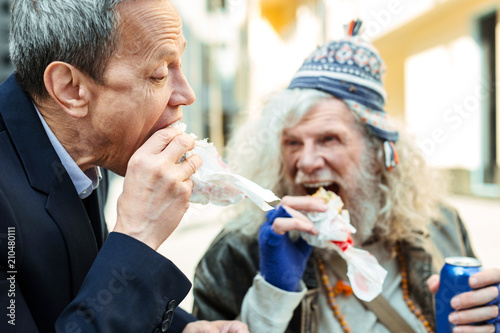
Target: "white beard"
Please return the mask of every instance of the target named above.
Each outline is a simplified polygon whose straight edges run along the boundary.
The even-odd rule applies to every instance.
[[[377,225],[379,214],[381,210],[381,198],[382,192],[379,186],[379,181],[378,174],[372,170],[372,166],[370,159],[367,155],[363,155],[361,163],[360,169],[352,172],[347,177],[343,178],[331,170],[320,170],[321,174],[305,175],[299,171],[294,182],[290,181],[287,177],[284,182],[284,188],[287,194],[298,195],[301,193],[295,184],[300,184],[308,179],[328,179],[337,183],[340,187],[345,208],[349,211],[351,224],[356,228],[357,232],[352,235],[354,242],[360,246],[371,237],[374,229]]]
[[[359,172],[352,173],[352,179],[343,179],[339,182],[343,195],[342,199],[345,205],[345,208],[349,211],[351,224],[355,227],[357,231],[353,236],[355,243],[359,246],[369,239],[372,235],[377,223],[381,206],[380,200],[381,196],[381,190],[378,186],[379,183],[378,178],[374,171],[370,170],[369,166],[369,162],[367,158],[363,158]]]

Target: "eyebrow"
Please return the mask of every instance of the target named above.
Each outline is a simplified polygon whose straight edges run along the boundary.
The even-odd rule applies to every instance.
[[[339,126],[335,128],[329,128],[315,132],[312,136],[317,137],[319,137],[327,135],[344,135],[348,131],[344,128]],[[289,129],[284,129],[281,136],[284,138],[290,138],[295,139],[300,138],[294,132]]]
[[[176,49],[169,47],[167,48],[162,48],[161,50],[155,58],[159,61],[160,60],[173,57],[178,53]],[[187,44],[187,40],[183,38],[182,46],[180,52],[179,56],[183,53],[186,48]]]

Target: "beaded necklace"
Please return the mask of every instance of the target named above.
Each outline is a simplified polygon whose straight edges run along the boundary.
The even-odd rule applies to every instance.
[[[399,263],[400,263],[402,280],[402,285],[403,297],[405,302],[412,313],[421,321],[425,328],[427,332],[431,333],[433,332],[429,322],[423,314],[421,310],[413,302],[410,297],[409,290],[408,277],[406,264],[403,256],[400,249],[399,245],[396,245],[396,251]]]
[[[317,257],[318,268],[321,275],[321,279],[327,292],[327,297],[329,305],[334,314],[335,317],[341,326],[343,331],[346,333],[353,333],[340,309],[336,301],[335,296],[342,293],[346,296],[352,295],[352,289],[341,280],[339,280],[336,286],[332,287],[329,280],[323,260]],[[408,283],[408,277],[406,264],[400,250],[399,245],[396,245],[396,251],[401,270],[402,281],[403,299],[408,307],[422,323],[428,333],[433,333],[432,329],[429,322],[418,307],[413,302],[410,297]]]

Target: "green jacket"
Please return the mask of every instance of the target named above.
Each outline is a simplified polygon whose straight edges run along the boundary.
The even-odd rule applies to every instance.
[[[193,286],[194,299],[193,314],[202,320],[231,320],[237,318],[240,314],[243,299],[259,269],[259,255],[258,240],[256,235],[247,235],[238,230],[227,231],[223,230],[213,242],[199,263],[196,269]],[[465,256],[474,257],[466,229],[456,211],[448,207],[442,207],[442,221],[434,222],[428,225],[428,233],[416,232],[418,242],[411,245],[403,242],[400,247],[407,264],[411,298],[420,308],[433,327],[435,327],[434,298],[427,288],[426,281],[430,275],[439,272],[444,263],[444,258],[450,256]],[[308,289],[306,295],[296,309],[286,333],[312,333],[317,332],[318,322],[318,286],[319,282],[315,257],[311,256],[307,264],[303,279]]]

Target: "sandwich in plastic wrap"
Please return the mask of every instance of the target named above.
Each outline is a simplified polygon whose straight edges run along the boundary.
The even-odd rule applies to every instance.
[[[342,208],[344,205],[340,197],[333,192],[327,191],[321,187],[313,196],[321,198],[327,203],[329,209],[325,212],[318,212],[305,214],[313,222],[319,231],[318,235],[314,236],[301,231],[301,237],[311,245],[316,247],[332,249],[338,252],[347,264],[347,275],[354,293],[358,298],[368,302],[374,299],[382,290],[383,284],[387,271],[380,265],[375,257],[367,251],[355,248],[351,235],[357,231],[351,224],[348,211]]]
[[[222,159],[213,143],[209,143],[207,139],[195,140],[195,148],[185,154],[187,158],[192,154],[196,154],[200,155],[203,161],[203,165],[191,177],[194,184],[193,191],[190,200],[193,203],[205,204],[210,203],[221,206],[231,205],[245,198],[249,198],[262,210],[267,211],[273,208],[269,203],[276,202],[280,200],[272,191],[263,188],[257,184],[241,176],[232,173]],[[182,123],[173,125],[185,131],[186,125]],[[196,135],[191,134],[196,139]]]

